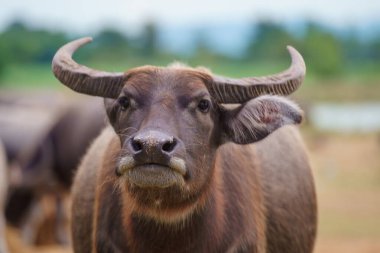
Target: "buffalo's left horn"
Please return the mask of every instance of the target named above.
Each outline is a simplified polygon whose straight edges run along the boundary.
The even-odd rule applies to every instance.
[[[250,77],[238,79],[227,78],[220,76],[213,76],[213,81],[208,87],[210,92],[217,102],[222,103],[243,103],[251,99],[265,94],[282,95],[288,95],[295,91],[302,83],[304,79],[306,71],[306,67],[303,59],[299,52],[289,45],[287,48],[291,56],[292,62],[290,67],[283,72],[274,75],[258,77]]]
[[[73,53],[80,47],[92,41],[91,37],[85,37],[68,43],[60,48],[55,55],[52,62],[52,69],[54,74],[59,81],[73,90],[82,93],[97,96],[112,98],[117,98],[125,81],[125,73],[113,73],[96,70],[86,67],[75,62],[72,58]]]

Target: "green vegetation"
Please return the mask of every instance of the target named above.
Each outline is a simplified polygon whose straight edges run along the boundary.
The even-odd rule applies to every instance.
[[[364,99],[367,95],[371,99],[380,100],[380,92],[374,92],[379,85],[380,75],[380,34],[371,36],[372,39],[363,40],[354,32],[347,33],[340,35],[332,30],[314,23],[306,23],[297,34],[289,32],[284,26],[271,22],[265,21],[252,25],[252,32],[243,56],[239,57],[230,57],[216,53],[210,47],[203,39],[199,39],[193,53],[182,55],[164,51],[159,42],[159,28],[153,23],[148,23],[141,33],[137,36],[128,36],[112,28],[107,28],[99,32],[94,38],[94,42],[78,51],[74,58],[79,62],[93,67],[110,71],[123,71],[129,68],[146,64],[157,65],[166,65],[176,60],[182,61],[192,66],[203,65],[218,73],[235,77],[270,74],[284,69],[289,65],[289,57],[284,47],[289,44],[294,45],[303,55],[308,67],[308,73],[305,87],[301,93],[306,99],[334,99],[331,94],[324,91],[326,87],[335,91],[334,96],[339,99],[345,99],[343,92],[337,92],[346,88],[354,92],[347,92],[349,99]],[[0,86],[20,88],[49,87],[56,88],[60,86],[51,73],[50,63],[55,51],[62,45],[73,38],[63,33],[28,28],[24,23],[15,22],[0,34]],[[369,86],[373,91],[368,93]]]

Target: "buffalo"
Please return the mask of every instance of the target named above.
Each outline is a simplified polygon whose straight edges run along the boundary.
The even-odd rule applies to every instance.
[[[312,253],[315,238],[317,217],[315,188],[306,150],[296,125],[301,123],[303,116],[302,109],[284,96],[292,93],[302,84],[306,71],[302,56],[293,47],[288,47],[292,60],[291,66],[283,72],[269,76],[234,79],[216,75],[204,67],[192,68],[180,63],[173,64],[166,67],[146,66],[134,68],[122,73],[112,73],[92,69],[77,63],[72,59],[72,54],[81,46],[91,41],[90,37],[70,42],[60,48],[53,59],[52,68],[55,75],[62,83],[77,92],[105,98],[105,104],[109,125],[94,142],[81,163],[73,183],[72,235],[75,252],[255,252]]]

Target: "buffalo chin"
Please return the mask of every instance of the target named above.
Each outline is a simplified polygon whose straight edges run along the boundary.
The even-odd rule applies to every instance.
[[[129,183],[141,188],[167,188],[173,186],[183,186],[185,182],[183,176],[179,173],[171,168],[170,167],[156,164],[148,164],[146,165],[138,166],[131,169],[126,173]]]

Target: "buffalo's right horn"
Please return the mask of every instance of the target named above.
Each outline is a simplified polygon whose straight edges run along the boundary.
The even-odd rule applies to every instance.
[[[305,77],[306,69],[304,61],[301,55],[297,50],[290,46],[287,47],[290,54],[292,62],[290,67],[285,71],[273,75],[257,77],[251,77],[236,79],[214,75],[212,84],[209,87],[210,92],[215,99],[220,103],[243,103],[261,95],[269,94],[276,95],[288,95],[295,91],[302,83]]]
[[[112,98],[117,98],[122,88],[126,78],[124,73],[113,73],[96,70],[86,67],[75,62],[72,58],[73,53],[80,47],[92,41],[91,37],[85,37],[68,43],[61,47],[56,53],[52,62],[52,69],[54,74],[59,81],[76,92],[97,96]]]

